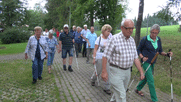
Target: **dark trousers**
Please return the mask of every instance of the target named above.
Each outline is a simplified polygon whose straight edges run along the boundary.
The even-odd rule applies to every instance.
[[[78,57],[78,53],[80,52],[82,45],[81,43],[75,43],[76,56]]]
[[[85,57],[86,57],[86,52],[87,54],[86,48],[86,44],[88,43],[84,42],[83,43],[83,49],[82,56]]]
[[[43,65],[44,59],[42,61],[41,58],[39,58],[35,57],[34,61],[31,62],[33,62],[32,67],[32,69],[33,79],[37,80],[38,77],[41,77],[43,69]]]

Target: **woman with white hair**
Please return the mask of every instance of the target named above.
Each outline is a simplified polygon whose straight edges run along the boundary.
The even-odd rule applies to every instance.
[[[54,31],[53,33],[53,30],[51,30],[49,31],[49,35],[46,39],[48,44],[49,51],[48,49],[48,58],[47,63],[49,75],[51,72],[51,66],[53,63],[54,57],[55,51],[56,53],[56,48],[59,49],[58,48],[58,44],[57,40],[53,35]],[[55,45],[56,47],[55,49]]]
[[[33,81],[32,84],[35,84],[37,81],[37,77],[40,80],[42,80],[42,75],[41,77],[43,69],[44,58],[45,60],[48,56],[48,48],[47,43],[45,39],[45,37],[41,36],[42,30],[42,28],[38,26],[34,28],[35,33],[33,37],[32,35],[29,39],[25,52],[25,59],[28,59],[28,55],[29,55],[33,63],[32,66]]]
[[[160,26],[158,24],[154,24],[151,28],[150,31],[150,35],[145,36],[141,41],[137,49],[138,54],[140,57],[142,62],[144,62],[143,67],[145,71],[149,65],[150,65],[151,61],[157,52],[159,52],[160,55],[167,56],[171,56],[174,54],[171,52],[166,53],[162,51],[162,48],[161,41],[160,37],[156,36],[160,33]],[[152,101],[158,101],[156,94],[154,83],[153,72],[154,66],[156,62],[156,59],[151,65],[147,71],[145,75],[145,78],[141,81],[140,82],[138,85],[136,90],[134,91],[137,93],[141,96],[145,96],[144,95],[141,91],[141,90],[148,81],[148,84],[149,88]]]

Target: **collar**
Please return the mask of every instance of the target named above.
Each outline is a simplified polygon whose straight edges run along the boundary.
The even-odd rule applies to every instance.
[[[121,38],[126,39],[124,40],[130,40],[130,37],[127,39],[126,38],[121,31],[120,34]]]
[[[157,42],[158,41],[158,37],[157,36],[155,41],[152,39],[151,39],[150,35],[147,35],[147,40],[153,42]]]

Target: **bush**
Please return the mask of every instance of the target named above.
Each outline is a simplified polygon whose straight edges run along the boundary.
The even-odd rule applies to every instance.
[[[27,28],[25,28],[21,27],[23,28],[13,27],[11,28],[6,28],[0,35],[1,42],[4,44],[16,43],[20,43],[24,42],[28,40],[30,36],[30,30],[29,32]]]

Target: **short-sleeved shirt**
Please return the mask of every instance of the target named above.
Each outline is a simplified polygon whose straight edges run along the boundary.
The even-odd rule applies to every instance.
[[[102,36],[99,36],[95,42],[95,45],[98,45],[99,46],[97,52],[96,52],[96,59],[102,59],[102,56],[103,56],[104,51],[108,43],[109,40],[109,38],[106,39],[102,38]],[[100,38],[101,37],[101,38]],[[100,43],[99,43],[100,42]]]
[[[82,36],[86,38],[87,33],[91,31],[88,29],[87,30],[83,29],[81,32],[82,35],[84,35]],[[85,39],[82,39],[82,41],[85,41]]]
[[[70,32],[67,34],[64,32],[61,34],[60,35],[59,40],[62,41],[62,49],[64,49],[69,50],[69,49],[73,48],[73,41],[72,41],[74,38],[73,34]]]
[[[120,33],[119,33],[115,35],[110,39],[108,44],[105,49],[104,52],[103,56],[109,59],[108,62],[112,64],[116,65],[123,68],[130,68],[133,64],[134,60],[138,58],[138,56],[135,43],[134,39],[130,36],[130,38],[126,39],[126,38],[122,33],[121,31]]]
[[[56,45],[58,45],[57,39],[53,36],[53,38],[51,39],[47,37],[46,39],[48,44],[48,48],[49,48],[48,52],[53,53],[56,51]]]
[[[89,47],[92,48],[94,48],[96,39],[97,39],[97,35],[94,33],[88,32],[86,36],[86,39],[88,39],[91,46]],[[88,45],[88,44],[87,42],[86,48],[89,48]]]

